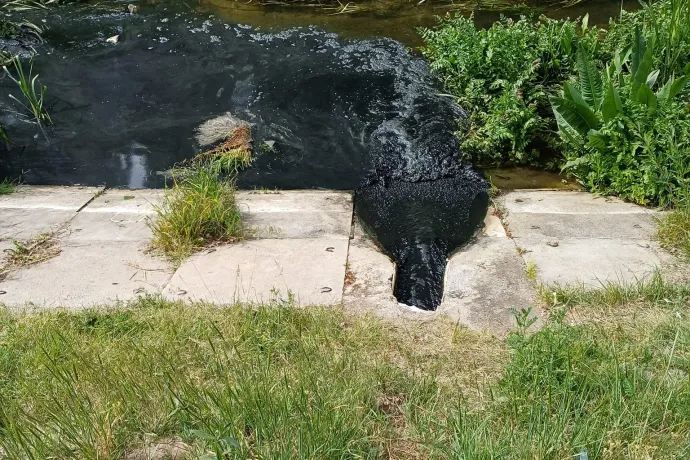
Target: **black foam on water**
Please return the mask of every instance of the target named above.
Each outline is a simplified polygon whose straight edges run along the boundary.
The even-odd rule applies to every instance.
[[[8,94],[17,93],[10,79],[0,80],[0,119],[13,141],[8,152],[0,152],[0,176],[17,177],[21,172],[24,182],[39,184],[101,184],[134,188],[163,186],[165,170],[201,151],[195,140],[195,130],[204,122],[227,113],[251,123],[256,148],[269,140],[275,149],[255,148],[252,166],[238,176],[239,187],[358,189],[356,200],[358,213],[399,266],[396,294],[402,302],[431,310],[439,305],[446,256],[473,234],[486,207],[486,185],[480,175],[460,163],[455,130],[462,113],[451,98],[445,97],[423,61],[410,55],[401,44],[387,39],[347,41],[315,29],[297,29],[267,34],[246,26],[227,24],[191,11],[183,3],[172,0],[158,5],[141,5],[138,15],[119,13],[120,3],[98,10],[76,6],[60,8],[43,17],[29,18],[38,23],[47,20],[46,43],[39,46],[33,69],[48,88],[46,103],[54,123],[42,132],[20,115]],[[107,37],[119,35],[117,44],[107,43]],[[22,44],[0,42],[0,48]]]

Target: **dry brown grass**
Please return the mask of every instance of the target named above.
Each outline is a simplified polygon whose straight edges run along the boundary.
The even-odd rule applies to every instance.
[[[55,231],[40,234],[26,240],[12,240],[13,247],[5,251],[6,255],[0,269],[0,280],[5,278],[15,271],[39,264],[58,256],[62,252],[59,243],[59,238],[67,229],[61,228]]]
[[[251,128],[247,125],[243,125],[229,132],[225,140],[220,144],[212,149],[208,150],[197,155],[193,159],[193,163],[198,164],[210,164],[225,171],[229,171],[236,170],[247,167],[251,162],[252,141]]]

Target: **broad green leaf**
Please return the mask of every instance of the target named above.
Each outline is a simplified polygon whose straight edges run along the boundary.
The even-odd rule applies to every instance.
[[[605,135],[600,132],[596,130],[590,130],[588,134],[588,146],[589,146],[603,153],[607,150],[608,143],[610,139],[609,136]]]
[[[586,106],[588,105],[584,98],[573,84],[567,81],[564,85],[564,94],[565,98],[570,100],[577,104],[585,105]]]
[[[629,61],[632,51],[632,45],[628,45],[628,46],[622,49],[617,51],[614,55],[614,59],[613,61],[615,69],[615,72],[612,76],[613,79],[617,78],[619,86],[621,86],[624,84],[623,77],[623,65]]]
[[[587,30],[588,26],[589,17],[589,13],[586,13],[582,20],[582,28],[583,32]]]
[[[607,83],[607,90],[603,101],[601,110],[604,121],[609,121],[623,112],[622,102],[617,88],[609,81]]]
[[[597,110],[601,105],[603,95],[603,91],[601,75],[594,61],[591,57],[588,52],[584,51],[583,47],[580,47],[577,52],[576,63],[582,96],[592,110]]]
[[[568,130],[578,133],[584,138],[591,129],[597,129],[600,125],[599,120],[594,112],[586,105],[580,104],[566,98],[552,97],[550,100],[558,125],[561,130],[565,130],[567,135]]]
[[[635,93],[639,90],[640,86],[645,84],[650,74],[653,62],[652,47],[648,47],[642,59],[637,68],[637,71],[633,73],[632,93]]]
[[[656,93],[660,104],[664,104],[674,98],[690,81],[690,64],[688,64],[684,70],[685,75],[675,79],[670,78],[662,88]]]
[[[651,72],[647,78],[646,83],[650,88],[653,88],[655,84],[660,73],[660,70],[656,70],[652,72]]]
[[[643,105],[646,105],[648,113],[652,114],[656,112],[658,103],[656,95],[653,92],[646,84],[640,86],[637,92],[635,97],[636,101]]]
[[[642,61],[646,51],[646,43],[642,34],[639,25],[635,27],[635,32],[632,47],[632,63],[631,72],[634,76],[637,73],[639,66]]]

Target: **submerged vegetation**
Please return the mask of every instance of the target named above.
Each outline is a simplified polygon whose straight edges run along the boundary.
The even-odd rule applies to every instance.
[[[537,332],[528,335],[521,329],[502,340],[468,330],[449,321],[426,323],[402,320],[395,325],[368,317],[349,316],[338,308],[297,309],[288,304],[220,309],[210,305],[173,303],[144,297],[122,310],[53,311],[36,313],[0,312],[0,444],[7,458],[141,458],[153,446],[177,445],[187,458],[227,459],[232,458],[517,458],[564,459],[587,453],[589,459],[652,458],[685,458],[690,450],[690,382],[687,375],[690,340],[686,289],[665,289],[665,296],[638,308],[634,299],[610,313],[598,303],[571,303],[571,316],[579,307],[598,320],[571,325],[558,313]]]
[[[667,207],[680,206],[685,200],[690,184],[690,103],[690,0],[659,0],[633,12],[625,12],[605,30],[588,27],[586,16],[582,21],[538,19],[502,20],[487,30],[477,30],[471,21],[460,17],[443,19],[437,29],[422,31],[425,42],[424,53],[433,68],[444,80],[447,90],[468,109],[469,118],[460,129],[464,150],[480,165],[504,164],[561,167],[593,192],[619,195],[633,202]]]

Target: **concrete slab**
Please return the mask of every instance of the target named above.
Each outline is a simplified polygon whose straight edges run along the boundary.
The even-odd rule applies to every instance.
[[[643,279],[665,264],[667,257],[656,243],[642,239],[637,240],[620,238],[577,238],[570,237],[559,239],[557,247],[550,246],[556,242],[537,238],[519,238],[515,239],[526,262],[535,264],[537,268],[537,278],[540,283],[547,285],[557,284],[562,285],[582,284],[590,288],[598,288],[605,282],[628,283]]]
[[[76,211],[57,210],[47,209],[26,209],[4,208],[0,210],[1,217],[0,222],[0,240],[27,239],[36,235],[52,231],[67,223],[76,215]]]
[[[330,237],[348,239],[351,229],[353,206],[352,193],[345,191],[324,191],[296,190],[294,191],[268,192],[256,191],[240,191],[237,195],[237,203],[242,213],[245,224],[257,238],[290,238],[294,239]]]
[[[517,253],[513,243],[509,238],[483,236],[478,237],[475,241],[456,253],[449,259],[446,270],[444,288],[444,298],[437,312],[454,318],[473,329],[486,329],[500,336],[516,326],[511,308],[518,309],[533,307],[535,303],[535,285],[527,277],[525,264]],[[539,311],[533,312],[538,317]]]
[[[569,214],[653,214],[654,211],[626,202],[614,197],[607,197],[597,196],[587,192],[575,191],[522,190],[517,190],[498,197],[504,210],[511,214],[516,213]]]
[[[71,223],[71,233],[67,240],[77,242],[102,241],[117,241],[146,242],[150,241],[151,233],[147,223],[149,218],[155,214],[154,206],[158,204],[163,194],[163,190],[122,190],[115,189],[107,191],[95,199],[74,218]]]
[[[409,314],[409,309],[399,305],[393,294],[393,285],[396,271],[394,262],[378,248],[374,240],[366,234],[359,222],[355,219],[353,237],[350,241],[343,299],[343,306],[353,311],[365,312],[371,312],[384,317],[398,316],[402,314]]]
[[[506,194],[498,199],[504,212],[504,220],[525,261],[536,265],[538,282],[545,284],[584,284],[590,287],[598,287],[605,282],[633,282],[670,263],[672,258],[652,240],[656,229],[655,220],[661,213],[610,197],[597,197],[585,192],[551,191],[514,191]]]
[[[341,303],[345,274],[348,245],[347,238],[331,238],[277,239],[247,240],[236,244],[218,247],[206,252],[192,256],[179,267],[163,293],[166,298],[213,302],[223,304],[238,302],[267,302],[273,300],[285,300],[292,296],[298,305],[328,305]]]
[[[510,232],[514,238],[531,237],[539,235],[547,239],[579,238],[620,239],[648,239],[655,233],[656,229],[654,214],[641,213],[619,214],[559,214],[537,213],[511,213],[507,219]]]
[[[33,186],[21,185],[16,188],[14,193],[0,196],[0,209],[46,209],[70,211],[78,211],[99,193],[103,191],[103,187],[70,187],[48,186]]]
[[[104,189],[99,187],[49,187],[20,185],[13,194],[0,196],[0,208],[2,215],[0,222],[0,240],[26,239],[39,234],[51,231],[71,220],[79,210]]]
[[[100,304],[133,299],[140,295],[159,292],[170,279],[172,272],[165,261],[145,255],[142,251],[145,246],[129,242],[95,242],[86,245],[74,244],[62,244],[62,253],[55,258],[27,269],[12,273],[9,277],[0,283],[0,289],[6,293],[0,296],[0,303],[12,307],[22,307],[28,304],[44,307],[82,308]]]

